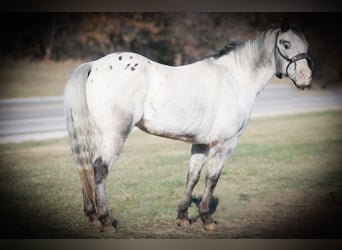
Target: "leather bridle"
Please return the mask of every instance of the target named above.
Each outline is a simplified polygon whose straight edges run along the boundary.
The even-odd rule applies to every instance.
[[[297,88],[301,88],[302,90],[302,87],[298,86],[294,79],[291,78],[288,73],[289,66],[294,63],[295,71],[296,69],[296,63],[298,60],[305,59],[307,60],[310,70],[313,70],[313,61],[309,55],[307,54],[309,53],[300,53],[290,58],[284,55],[280,50],[277,44],[278,42],[278,38],[280,31],[279,31],[276,36],[275,49],[275,53],[278,52],[281,57],[288,61],[288,65],[286,67],[286,72],[285,74],[281,72],[276,71],[276,76],[280,79],[284,76],[290,78]]]

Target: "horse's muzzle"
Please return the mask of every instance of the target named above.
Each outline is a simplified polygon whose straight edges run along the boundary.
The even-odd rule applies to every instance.
[[[298,82],[295,80],[291,78],[290,78],[294,84],[297,88],[303,90],[309,87],[310,87],[311,76],[310,79],[306,81],[302,81]]]

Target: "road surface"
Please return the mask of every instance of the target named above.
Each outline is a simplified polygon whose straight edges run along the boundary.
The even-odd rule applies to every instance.
[[[66,136],[65,122],[62,97],[45,97],[43,98],[16,99],[0,100],[0,144],[33,140],[43,140],[53,138],[58,138]],[[338,88],[323,90],[308,90],[302,91],[297,89],[291,84],[269,84],[261,94],[257,98],[252,115],[252,117],[271,116],[323,110],[331,110],[342,109],[342,88]]]

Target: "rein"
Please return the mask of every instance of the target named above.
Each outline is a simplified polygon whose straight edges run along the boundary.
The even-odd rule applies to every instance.
[[[279,31],[276,36],[275,48],[275,52],[277,51],[281,57],[285,59],[288,63],[286,69],[286,74],[285,74],[281,72],[276,72],[276,76],[280,79],[284,76],[290,78],[297,88],[301,88],[296,84],[295,80],[290,77],[288,73],[289,66],[293,63],[294,63],[295,69],[296,71],[296,63],[298,60],[305,59],[307,60],[309,67],[312,71],[313,67],[313,61],[309,55],[307,54],[309,53],[300,53],[290,58],[286,56],[282,53],[281,52],[277,44],[280,31]]]

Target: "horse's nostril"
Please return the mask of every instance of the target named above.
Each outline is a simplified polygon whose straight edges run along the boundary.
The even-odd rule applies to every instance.
[[[311,80],[312,76],[311,72],[306,70],[301,70],[299,73],[299,77],[303,79]]]

